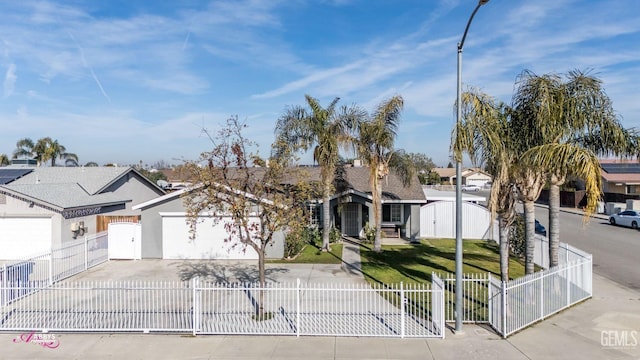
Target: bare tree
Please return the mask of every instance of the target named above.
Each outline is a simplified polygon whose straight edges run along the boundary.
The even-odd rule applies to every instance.
[[[264,288],[266,282],[265,269],[265,260],[268,247],[272,244],[276,236],[283,236],[288,231],[295,231],[306,225],[304,201],[306,200],[305,181],[298,181],[299,177],[297,170],[286,167],[278,161],[266,161],[250,150],[255,144],[244,137],[241,131],[247,126],[239,121],[236,116],[227,120],[227,126],[219,131],[215,137],[204,131],[213,143],[213,150],[202,153],[200,161],[186,163],[195,182],[183,199],[188,215],[188,220],[192,238],[196,237],[196,226],[202,213],[211,214],[218,223],[222,222],[227,232],[225,240],[232,248],[239,247],[245,251],[255,251],[258,255],[258,267],[260,288]],[[259,290],[259,298],[256,302],[256,317],[264,318],[264,292]]]

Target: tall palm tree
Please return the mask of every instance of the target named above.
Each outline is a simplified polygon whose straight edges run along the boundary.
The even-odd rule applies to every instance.
[[[66,148],[56,140],[54,140],[49,137],[44,137],[37,141],[33,148],[36,158],[40,164],[51,160],[51,165],[52,167],[56,166],[56,159],[66,160],[70,160],[73,165],[73,163],[77,164],[78,158],[76,154],[66,152]]]
[[[500,267],[501,280],[505,281],[509,280],[509,230],[515,220],[515,182],[513,178],[514,170],[517,166],[518,157],[515,151],[515,143],[511,135],[509,119],[509,110],[504,104],[496,102],[494,98],[475,89],[463,93],[461,108],[461,119],[457,131],[453,131],[452,149],[456,158],[462,158],[462,153],[467,153],[475,165],[485,165],[485,169],[492,175],[492,185],[488,203],[488,207],[492,215],[492,220],[497,218],[499,229]]]
[[[340,148],[348,148],[351,144],[352,134],[366,114],[356,105],[337,107],[339,97],[332,100],[326,108],[322,107],[318,100],[309,95],[305,95],[306,102],[308,107],[297,106],[289,107],[278,120],[276,126],[277,142],[291,148],[307,151],[314,145],[313,152],[314,160],[319,164],[321,180],[323,203],[323,240],[322,251],[329,251],[330,213],[330,198],[332,194],[336,168],[340,158],[339,153]]]
[[[601,194],[599,162],[596,155],[631,155],[636,152],[637,136],[634,131],[627,131],[621,126],[616,117],[609,98],[604,91],[600,80],[580,71],[570,71],[564,77],[556,74],[537,75],[525,70],[520,76],[514,104],[522,135],[528,140],[524,161],[528,162],[534,171],[546,173],[549,189],[549,252],[550,266],[558,266],[560,189],[569,175],[574,175],[586,181],[587,189],[587,205],[585,209],[587,214],[594,211]],[[522,186],[532,191],[532,186]]]
[[[390,168],[399,175],[405,184],[410,183],[415,171],[408,157],[404,156],[404,152],[395,150],[394,145],[403,104],[403,97],[395,96],[380,104],[370,119],[359,124],[359,134],[356,140],[356,147],[358,154],[370,170],[369,180],[372,190],[372,196],[374,212],[375,237],[374,246],[374,251],[381,252],[382,186],[381,181],[389,174]]]

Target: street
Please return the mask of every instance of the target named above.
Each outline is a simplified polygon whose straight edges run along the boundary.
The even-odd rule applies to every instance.
[[[604,277],[640,292],[640,231],[629,228],[610,225],[606,219],[592,218],[585,224],[582,216],[560,211],[560,241],[564,242],[577,247],[592,254],[594,272]],[[536,206],[535,210],[537,219],[549,230],[548,211],[545,206]]]

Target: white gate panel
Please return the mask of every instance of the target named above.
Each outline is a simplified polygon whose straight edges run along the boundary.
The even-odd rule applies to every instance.
[[[26,258],[36,254],[40,254],[51,251],[52,241],[52,219],[49,217],[45,218],[27,217],[25,218],[0,218],[0,259],[5,260],[16,260]]]
[[[455,201],[437,201],[421,207],[420,216],[420,236],[427,238],[455,238],[456,217],[455,214],[456,209],[455,205]],[[463,202],[462,207],[462,237],[468,239],[498,239],[498,228],[497,221],[493,221],[495,226],[491,227],[491,214],[487,209],[480,205],[467,202]]]
[[[237,260],[246,259],[258,259],[258,255],[252,247],[241,244],[237,238],[231,239],[229,234],[225,228],[225,223],[232,220],[229,218],[218,219],[213,217],[201,217],[198,221],[196,228],[196,235],[195,239],[190,239],[189,227],[187,223],[187,219],[184,215],[174,216],[163,215],[162,222],[162,237],[163,259],[233,259]],[[259,220],[255,218],[251,220],[257,224]]]
[[[108,226],[108,249],[109,259],[127,259],[132,260],[137,259],[141,259],[141,225],[138,223],[110,223]]]

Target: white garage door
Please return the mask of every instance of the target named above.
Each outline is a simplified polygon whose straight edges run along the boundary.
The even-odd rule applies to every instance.
[[[17,260],[51,251],[52,237],[52,219],[49,217],[45,218],[0,218],[0,258],[3,260]]]
[[[258,255],[253,248],[240,244],[237,239],[229,239],[230,236],[226,230],[224,224],[226,221],[230,221],[230,218],[224,218],[219,221],[211,217],[202,217],[196,226],[196,239],[190,239],[189,227],[186,222],[186,217],[183,215],[177,215],[161,214],[162,218],[162,237],[163,259],[257,259]]]

